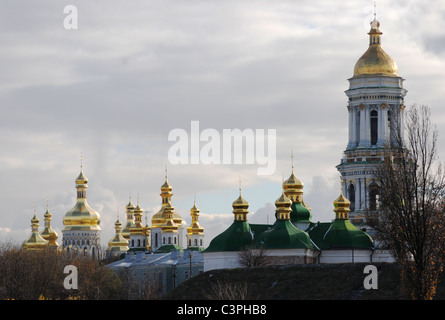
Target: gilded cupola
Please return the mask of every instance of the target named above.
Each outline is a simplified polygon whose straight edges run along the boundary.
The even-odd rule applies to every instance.
[[[237,221],[247,221],[247,217],[249,204],[242,196],[241,190],[241,186],[240,185],[239,192],[239,196],[232,204],[233,211],[234,215],[234,220]]]
[[[167,172],[166,170],[165,181],[161,187],[161,191],[160,195],[162,200],[162,205],[160,210],[152,216],[152,228],[156,228],[160,227],[166,223],[166,215],[165,211],[166,207],[170,207],[174,208],[172,205],[172,201],[171,199],[173,195],[172,191],[173,187],[169,184],[167,176]],[[176,213],[172,210],[172,221],[177,224],[179,228],[182,228],[182,219],[180,215]]]
[[[49,242],[42,237],[39,233],[38,228],[39,230],[39,220],[37,217],[34,208],[34,215],[32,219],[31,220],[31,235],[27,240],[22,243],[22,248],[28,250],[35,250],[42,249],[48,246]]]
[[[128,240],[130,236],[130,230],[134,224],[134,210],[135,208],[133,204],[130,195],[129,199],[129,203],[126,206],[126,215],[127,217],[125,226],[123,230],[122,231],[122,236],[126,239]]]
[[[112,253],[116,252],[119,253],[125,252],[129,250],[128,244],[128,240],[123,237],[122,234],[122,230],[121,228],[122,224],[118,218],[115,223],[115,236],[111,239],[109,240],[108,245],[107,252]]]
[[[275,202],[277,219],[282,220],[289,220],[290,218],[290,214],[292,210],[291,208],[292,204],[292,201],[285,195],[284,190],[282,194]]]
[[[86,197],[86,192],[88,180],[83,172],[83,168],[81,164],[81,171],[79,175],[75,180],[77,192],[77,198],[75,206],[69,211],[65,215],[63,219],[64,229],[65,231],[78,230],[101,230],[100,225],[100,214],[89,206]]]
[[[49,206],[47,202],[47,209],[44,215],[44,229],[41,233],[42,238],[43,238],[49,242],[49,246],[52,247],[58,248],[60,246],[57,242],[58,236],[57,232],[52,229],[51,224],[51,216],[52,216],[49,210]]]
[[[374,17],[374,19],[371,23],[371,28],[369,32],[369,47],[356,63],[354,69],[354,76],[369,75],[375,75],[398,76],[398,68],[395,62],[383,49],[381,43],[381,37],[382,33],[379,28],[381,23]]]
[[[341,188],[341,193],[338,198],[334,201],[334,211],[336,214],[336,219],[345,219],[345,220],[349,219],[350,205],[350,201],[343,195],[343,191]]]
[[[187,229],[187,234],[191,235],[192,234],[199,234],[199,235],[203,234],[204,230],[204,229],[199,223],[198,219],[200,210],[199,209],[196,205],[196,202],[194,202],[194,206],[192,207],[190,211],[192,220],[191,224]]]

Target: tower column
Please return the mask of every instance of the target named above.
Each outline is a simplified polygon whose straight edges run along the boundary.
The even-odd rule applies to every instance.
[[[349,149],[353,148],[354,135],[353,116],[354,112],[352,107],[348,106],[349,120],[349,132],[348,130],[349,135],[349,139],[347,147],[347,149]]]
[[[360,147],[365,148],[370,146],[369,133],[369,125],[368,108],[361,104],[360,109],[360,141],[358,147]]]

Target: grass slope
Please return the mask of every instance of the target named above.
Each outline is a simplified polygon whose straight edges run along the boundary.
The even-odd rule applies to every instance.
[[[362,272],[367,264],[332,264],[316,265],[308,264],[304,265],[274,266],[217,270],[212,270],[198,275],[189,280],[184,282],[166,295],[163,299],[174,300],[238,299],[281,300],[400,300],[400,272],[397,264],[374,264],[378,271],[378,290],[366,290],[363,285],[364,278],[368,275]],[[436,299],[444,299],[445,292],[442,280],[437,289]],[[227,288],[232,289],[231,295],[217,296],[218,291],[226,290]]]

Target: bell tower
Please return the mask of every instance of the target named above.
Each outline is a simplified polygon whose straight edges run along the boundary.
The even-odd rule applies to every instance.
[[[395,138],[398,130],[403,130],[404,100],[407,91],[403,87],[403,78],[398,75],[398,68],[395,61],[382,49],[380,25],[374,14],[374,20],[370,23],[371,27],[369,33],[369,46],[367,50],[355,64],[353,77],[349,79],[349,89],[345,91],[348,98],[349,132],[348,143],[341,162],[337,167],[341,175],[346,196],[350,201],[350,221],[356,225],[365,224],[365,212],[377,210],[379,182],[375,180],[374,173],[378,164],[384,160],[384,148],[396,144]]]

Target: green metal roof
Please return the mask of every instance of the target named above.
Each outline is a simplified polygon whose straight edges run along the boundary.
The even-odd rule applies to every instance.
[[[318,247],[323,250],[330,249],[349,249],[351,248],[374,249],[374,241],[367,233],[357,228],[349,220],[337,219],[330,223],[314,223],[309,227],[308,232],[311,238]]]
[[[234,221],[231,226],[212,240],[208,248],[204,250],[204,252],[227,251],[238,251],[249,245],[253,243],[253,233],[249,224],[247,221]]]
[[[309,235],[305,232],[295,227],[290,220],[276,220],[273,226],[269,229],[263,232],[258,236],[257,243],[267,249],[311,249],[315,250],[317,249],[311,241]]]
[[[172,251],[173,250],[180,250],[182,253],[183,249],[179,246],[177,245],[173,245],[172,244],[168,245],[164,245],[158,248],[155,252],[156,253],[168,253]]]

